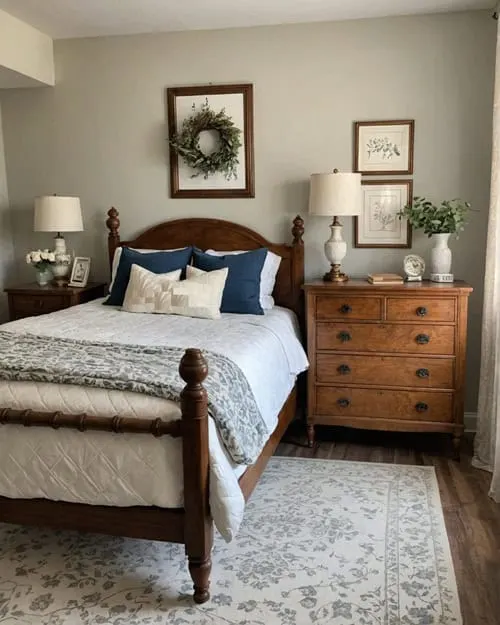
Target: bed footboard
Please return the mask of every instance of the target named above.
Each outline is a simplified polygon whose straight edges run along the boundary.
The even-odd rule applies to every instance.
[[[198,604],[209,600],[209,580],[211,569],[211,552],[213,540],[213,524],[209,507],[209,475],[208,408],[207,394],[202,384],[208,373],[207,363],[199,349],[188,349],[180,361],[179,372],[186,385],[181,394],[181,406],[182,418],[175,421],[165,422],[160,419],[110,417],[0,408],[0,424],[21,425],[28,427],[72,428],[83,432],[90,430],[135,434],[150,434],[157,437],[165,435],[182,438],[183,450],[184,509],[169,509],[154,507],[140,507],[118,508],[40,499],[11,499],[0,497],[0,522],[51,527],[158,540],[184,543],[189,563],[189,569],[194,585],[194,599]]]

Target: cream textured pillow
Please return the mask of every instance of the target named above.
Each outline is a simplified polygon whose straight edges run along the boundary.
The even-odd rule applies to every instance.
[[[186,272],[186,280],[170,284],[168,290],[157,295],[155,312],[163,314],[173,314],[194,317],[213,319],[221,318],[220,309],[224,288],[228,274],[228,268],[207,272],[187,265]]]
[[[155,274],[137,265],[132,265],[130,279],[122,309],[127,312],[169,314],[215,319],[220,317],[220,309],[224,288],[228,273],[227,268],[210,272],[206,272],[190,266],[186,268],[187,280],[179,281],[181,271],[171,272],[167,274]]]
[[[129,312],[144,313],[151,313],[155,312],[156,302],[157,296],[170,287],[168,286],[180,279],[182,269],[163,274],[156,274],[137,265],[133,264],[131,268],[130,277],[123,303],[122,310]]]

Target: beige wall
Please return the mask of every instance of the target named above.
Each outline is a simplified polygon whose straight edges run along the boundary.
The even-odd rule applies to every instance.
[[[29,78],[23,86],[34,86],[41,84],[54,85],[54,67],[53,42],[50,37],[4,11],[0,10],[0,67],[12,72],[19,77]],[[8,77],[5,75],[0,83],[4,87],[11,86],[8,82]],[[12,85],[17,86],[13,76]]]
[[[352,163],[352,126],[354,120],[412,118],[416,120],[414,191],[438,200],[460,196],[469,200],[478,210],[460,241],[453,242],[455,274],[471,282],[476,290],[472,298],[469,351],[469,409],[474,410],[476,398],[485,237],[489,188],[495,24],[488,12],[245,29],[59,41],[55,42],[56,88],[5,93],[3,99],[9,191],[14,214],[17,258],[21,258],[35,239],[38,245],[50,240],[31,232],[32,197],[51,192],[81,195],[85,216],[85,234],[68,237],[71,247],[93,258],[94,275],[106,276],[104,212],[111,204],[120,208],[123,236],[129,236],[156,222],[181,216],[210,216],[241,222],[278,241],[288,237],[290,222],[295,213],[306,215],[309,173],[337,168],[350,171]],[[251,200],[171,200],[168,191],[165,97],[166,86],[246,81],[254,83],[255,101],[256,198]],[[349,250],[345,265],[347,272],[363,276],[370,270],[400,270],[405,250]],[[320,276],[326,268],[322,245],[327,236],[327,219],[306,218],[306,276]],[[417,233],[414,238],[414,251],[428,257],[429,241]],[[346,240],[352,241],[352,220],[346,219]]]
[[[7,304],[3,289],[7,282],[12,279],[14,253],[12,231],[10,220],[7,181],[5,164],[3,134],[2,129],[2,112],[0,107],[0,323],[4,322],[7,318]]]

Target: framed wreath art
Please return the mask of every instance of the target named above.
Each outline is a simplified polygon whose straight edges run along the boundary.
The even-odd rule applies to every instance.
[[[215,198],[254,197],[253,126],[253,99],[252,84],[239,85],[206,86],[171,88],[167,89],[170,155],[170,175],[171,197],[180,198],[210,197]]]

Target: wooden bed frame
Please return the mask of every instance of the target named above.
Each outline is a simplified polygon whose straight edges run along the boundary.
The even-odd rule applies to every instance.
[[[208,601],[213,535],[213,524],[209,507],[209,463],[207,395],[202,383],[207,374],[207,365],[199,349],[187,349],[180,363],[179,372],[186,385],[181,395],[181,419],[166,423],[159,419],[110,417],[48,413],[0,408],[0,424],[17,424],[57,428],[68,427],[80,430],[99,430],[118,433],[149,433],[155,436],[169,435],[182,438],[183,452],[184,509],[172,509],[153,507],[106,507],[39,499],[12,499],[0,497],[0,522],[50,527],[180,543],[185,544],[194,590],[194,602],[201,603]],[[301,288],[304,278],[303,221],[298,215],[293,222],[291,245],[270,243],[254,231],[234,223],[212,219],[183,219],[162,223],[145,231],[132,241],[120,242],[118,210],[111,208],[107,218],[109,257],[111,265],[116,248],[122,245],[147,249],[178,248],[193,244],[202,249],[211,248],[232,251],[266,247],[282,257],[273,295],[277,304],[292,309],[302,318]],[[255,464],[248,468],[239,480],[244,497],[248,499],[287,427],[295,415],[297,395],[296,385],[280,412],[277,426]]]

